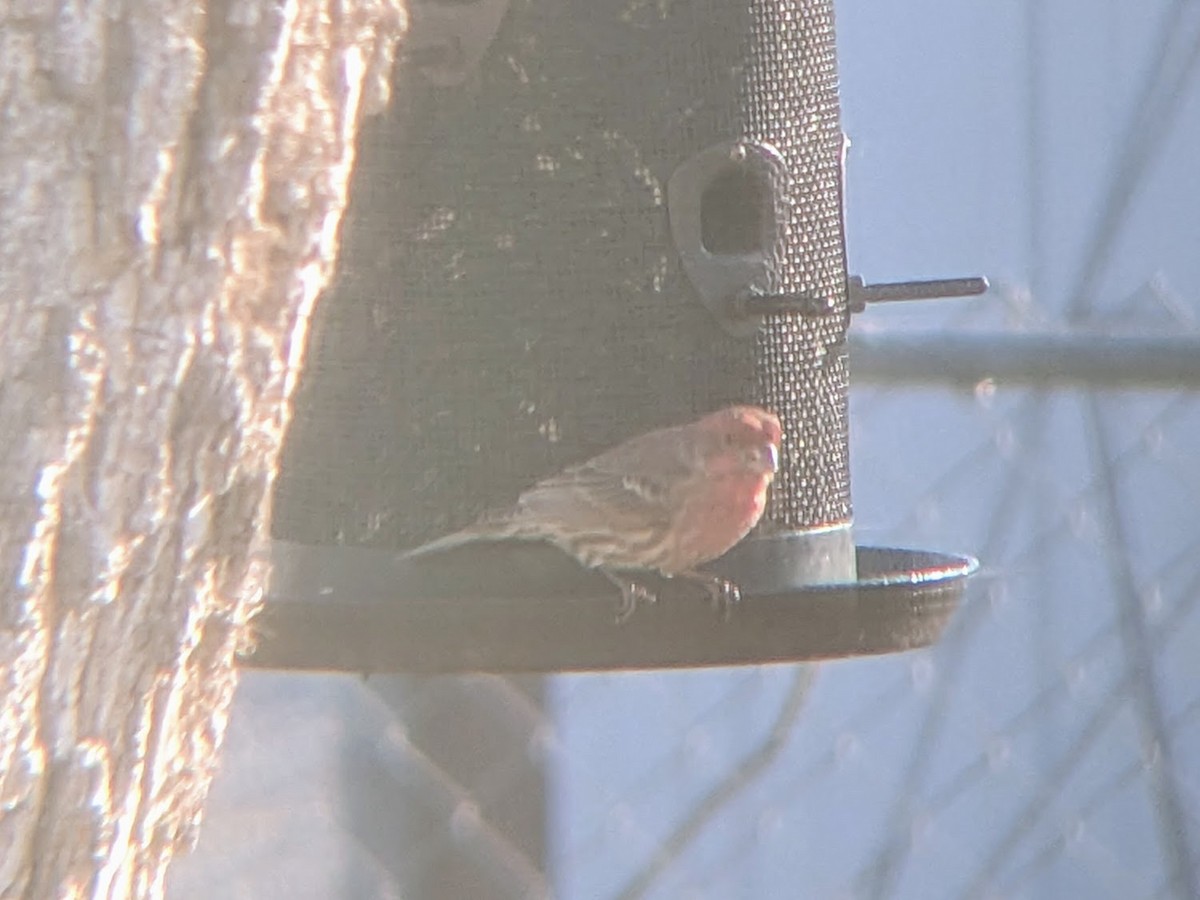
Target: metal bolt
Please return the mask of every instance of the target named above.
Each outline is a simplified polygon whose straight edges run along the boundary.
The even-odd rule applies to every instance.
[[[868,304],[972,296],[984,293],[989,286],[985,277],[974,277],[912,281],[867,285],[859,275],[848,278],[848,306],[852,313],[862,312]],[[772,315],[793,315],[816,316],[827,315],[834,311],[835,304],[832,298],[801,294],[777,294],[743,293],[730,300],[730,312],[737,318]]]

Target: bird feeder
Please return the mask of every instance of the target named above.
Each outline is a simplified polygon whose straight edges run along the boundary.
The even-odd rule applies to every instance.
[[[982,279],[870,286],[847,274],[843,228],[844,139],[840,123],[832,7],[830,0],[753,0],[749,3],[635,4],[620,18],[603,4],[579,0],[515,5],[481,24],[472,4],[444,8],[436,37],[413,31],[390,111],[363,129],[337,282],[320,303],[275,498],[273,580],[253,666],[367,671],[547,671],[760,663],[899,651],[931,643],[948,619],[975,564],[968,557],[854,545],[849,475],[847,331],[852,313],[882,300],[979,293]],[[732,402],[755,402],[779,414],[785,431],[781,466],[762,525],[713,569],[740,584],[743,599],[725,622],[690,585],[658,585],[659,600],[618,625],[613,586],[549,546],[527,543],[480,544],[416,566],[400,551],[466,525],[483,509],[506,505],[529,483],[640,432],[680,422]],[[455,54],[453,10],[462,22]]]

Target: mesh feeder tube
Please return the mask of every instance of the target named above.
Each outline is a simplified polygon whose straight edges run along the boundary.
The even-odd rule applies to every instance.
[[[840,123],[832,4],[818,0],[756,0],[751,5],[743,84],[735,116],[741,136],[693,155],[675,171],[667,188],[672,235],[695,292],[729,332],[755,342],[756,401],[780,415],[785,433],[781,464],[764,521],[756,533],[722,561],[721,571],[752,592],[770,592],[803,585],[852,581],[856,578],[849,477],[847,333],[850,315],[843,226],[842,183],[844,140]],[[757,295],[808,298],[805,313],[746,316],[746,298]]]

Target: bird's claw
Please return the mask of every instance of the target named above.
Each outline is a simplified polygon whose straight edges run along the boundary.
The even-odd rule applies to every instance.
[[[683,577],[703,587],[709,598],[714,611],[722,622],[728,622],[731,618],[733,608],[739,604],[741,599],[741,592],[737,584],[729,580],[708,573],[697,571],[679,572],[676,577]]]
[[[722,622],[728,622],[731,618],[733,608],[740,603],[741,597],[740,589],[736,583],[719,577],[713,577],[705,586],[714,611]]]
[[[622,591],[622,598],[616,616],[616,624],[622,624],[628,620],[636,610],[639,604],[656,602],[657,598],[655,594],[644,587],[634,582],[627,582]]]
[[[702,587],[708,596],[714,611],[723,623],[731,619],[733,608],[740,603],[741,595],[739,586],[730,580],[699,571],[684,571],[671,576],[691,581]],[[615,621],[620,625],[629,620],[640,604],[655,603],[658,596],[638,582],[626,576],[601,569],[606,578],[620,589],[621,597]]]
[[[621,590],[621,597],[615,619],[616,625],[624,624],[634,613],[640,604],[654,603],[657,599],[656,595],[641,584],[633,580],[605,570],[604,575]]]

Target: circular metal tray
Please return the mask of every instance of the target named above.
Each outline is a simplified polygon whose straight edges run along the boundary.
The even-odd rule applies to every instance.
[[[658,602],[641,605],[624,623],[617,624],[618,593],[610,583],[547,545],[509,542],[472,545],[413,561],[389,550],[304,545],[274,541],[272,584],[257,623],[257,646],[241,663],[247,667],[296,670],[437,673],[473,671],[532,672],[675,668],[789,662],[892,653],[926,646],[937,640],[961,598],[965,583],[978,564],[971,558],[923,551],[857,547],[858,581],[761,594],[747,593],[723,620],[696,585],[648,578],[645,585],[658,594]]]

